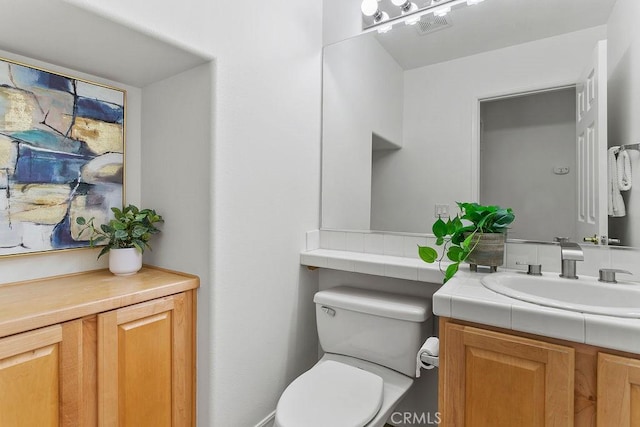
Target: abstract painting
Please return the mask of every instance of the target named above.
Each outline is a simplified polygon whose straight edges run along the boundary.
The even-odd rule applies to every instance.
[[[123,206],[125,111],[125,91],[36,68],[0,58],[0,255],[9,255],[77,248],[89,246],[88,235],[78,239],[77,217],[96,218],[96,223],[107,222],[111,216],[110,208]]]

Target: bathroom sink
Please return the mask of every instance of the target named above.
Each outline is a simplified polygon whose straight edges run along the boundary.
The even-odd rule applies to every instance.
[[[485,276],[481,281],[485,287],[497,293],[516,299],[540,305],[579,312],[629,318],[640,318],[640,285],[631,282],[603,283],[592,277],[581,277],[575,280],[562,278],[556,274],[548,273],[541,276],[534,276],[521,273],[501,272]]]

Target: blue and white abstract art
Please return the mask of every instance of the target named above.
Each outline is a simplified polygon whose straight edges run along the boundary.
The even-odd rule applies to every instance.
[[[97,223],[107,222],[111,216],[111,206],[122,207],[123,201],[125,111],[125,91],[0,59],[0,255],[10,255],[85,247],[89,245],[89,241],[77,239],[78,230],[75,219],[80,216],[87,218],[95,217]]]

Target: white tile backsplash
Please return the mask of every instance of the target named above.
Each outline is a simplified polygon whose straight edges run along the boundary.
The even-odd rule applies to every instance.
[[[541,244],[537,245],[538,263],[542,265],[542,272],[553,272],[560,273],[561,269],[561,259],[560,250],[559,246],[555,245],[550,245]]]
[[[436,237],[416,235],[359,231],[321,230],[314,230],[307,233],[306,238],[307,250],[313,250],[318,248],[352,252],[385,255],[415,259],[419,259],[417,245],[434,247],[438,252],[438,257],[442,256],[443,246],[435,246]],[[617,268],[631,271],[633,276],[622,276],[623,280],[640,281],[640,250],[634,250],[623,248],[605,247],[582,244],[585,260],[577,263],[577,271],[578,275],[597,277],[599,268]],[[560,272],[561,268],[560,249],[558,245],[548,244],[522,243],[510,243],[505,248],[505,268],[521,270],[525,270],[526,266],[516,263],[541,264],[543,272]],[[360,263],[359,268],[368,271],[375,269],[379,274],[379,267],[365,266]]]
[[[506,252],[506,267],[509,268],[523,270],[527,271],[527,264],[538,264],[537,245],[511,243],[507,243],[505,250]],[[525,264],[523,265],[518,265],[518,263]]]
[[[338,231],[329,231],[329,248],[336,250],[346,250],[346,232]]]
[[[385,255],[396,256],[400,257],[404,256],[404,236],[400,235],[384,234],[383,243],[383,254]]]
[[[364,252],[364,238],[365,234],[358,232],[346,232],[345,250],[353,252]]]
[[[306,250],[308,251],[318,249],[320,248],[320,230],[313,230],[306,233]]]
[[[611,268],[610,256],[610,252],[607,247],[597,246],[587,244],[582,245],[584,257],[584,261],[575,263],[577,264],[576,270],[578,275],[598,277],[600,268]]]
[[[384,252],[384,234],[370,233],[372,234],[364,234],[364,250],[366,253],[383,254]]]
[[[633,276],[625,275],[620,275],[618,279],[637,282],[640,281],[640,250],[633,249],[610,248],[611,260],[611,267],[626,270],[631,272]]]
[[[418,251],[418,246],[427,246],[427,237],[407,236],[403,236],[403,256],[410,258],[419,258]]]

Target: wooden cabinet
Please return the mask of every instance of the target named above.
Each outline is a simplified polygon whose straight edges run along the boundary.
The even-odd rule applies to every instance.
[[[573,426],[573,393],[574,349],[567,347],[452,323],[447,323],[445,332],[446,338],[442,352],[445,359],[440,369],[444,378],[441,415],[445,426],[483,426],[502,427]]]
[[[47,279],[0,287],[0,299],[7,308],[0,311],[0,426],[131,427],[195,426],[195,290],[199,284],[197,277],[147,267],[135,276],[118,278],[105,271]]]
[[[59,386],[63,377],[61,358],[61,346],[63,335],[61,324],[13,336],[0,340],[0,426],[58,426],[60,419],[60,413],[62,406],[62,398]]]
[[[191,301],[183,293],[98,315],[98,414],[99,426],[147,426],[154,427],[191,426],[193,352],[191,308]]]
[[[599,353],[598,358],[598,377],[597,408],[598,413],[597,422],[598,427],[607,427],[611,426],[622,427],[640,426],[640,360],[603,353]]]
[[[440,318],[440,331],[439,409],[443,427],[532,426],[621,427],[640,426],[640,355],[631,354],[582,344],[450,319]]]

